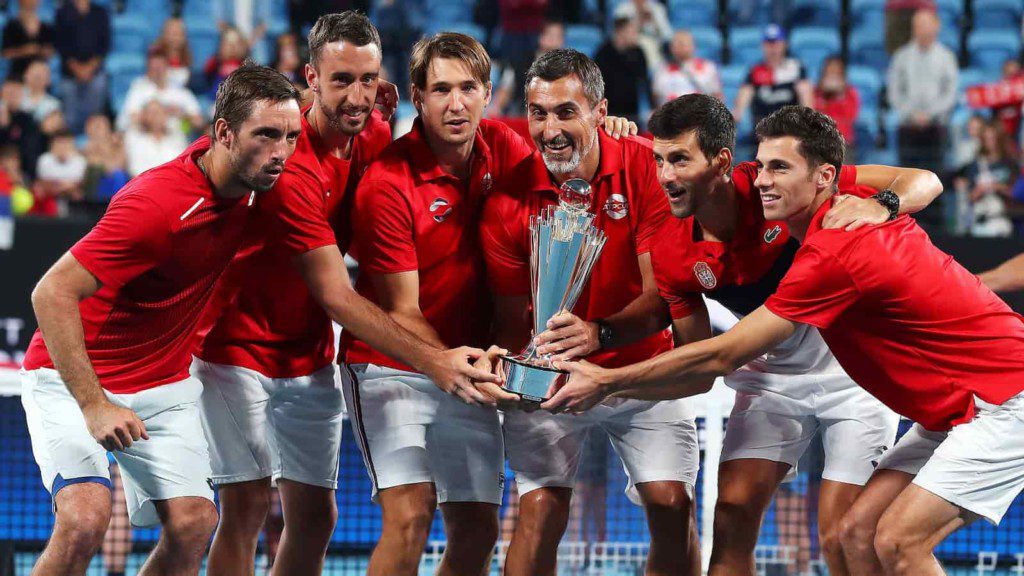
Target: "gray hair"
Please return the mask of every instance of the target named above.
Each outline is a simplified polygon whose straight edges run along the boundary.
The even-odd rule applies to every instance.
[[[554,81],[570,75],[576,75],[579,79],[583,86],[584,93],[591,107],[597,106],[604,98],[605,85],[601,71],[595,62],[583,53],[571,48],[561,48],[546,53],[538,57],[532,64],[527,72],[525,80],[527,87],[534,78],[539,78],[546,81]]]

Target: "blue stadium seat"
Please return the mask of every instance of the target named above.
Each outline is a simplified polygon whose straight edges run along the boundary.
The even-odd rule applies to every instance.
[[[731,107],[734,103],[738,90],[743,83],[747,75],[747,68],[739,65],[731,65],[720,68],[720,77],[723,88],[723,95],[727,106]]]
[[[849,7],[849,14],[855,27],[856,26],[863,23],[867,20],[877,21],[881,22],[884,18],[884,8],[887,0],[850,0]]]
[[[939,32],[939,42],[950,49],[955,53],[959,53],[961,46],[961,32],[959,27],[951,27],[945,24],[944,23]]]
[[[761,49],[762,37],[762,29],[759,27],[734,28],[729,35],[730,57],[730,63],[741,65],[748,67],[762,60],[763,54]]]
[[[975,30],[988,29],[1008,29],[1019,30],[1023,8],[1021,0],[973,0],[973,25]]]
[[[159,26],[151,26],[144,15],[136,13],[126,13],[115,15],[112,19],[112,50],[116,52],[137,53],[145,53],[155,33],[150,30],[155,27],[159,33]]]
[[[219,44],[219,33],[215,27],[211,29],[203,27],[196,30],[189,28],[188,33],[189,42],[193,58],[193,62],[192,66],[193,70],[199,70],[203,68],[210,57],[215,54]]]
[[[841,19],[841,10],[839,0],[795,0],[792,9],[791,23],[795,26],[815,26],[838,27]]]
[[[717,27],[719,17],[717,0],[668,0],[667,5],[668,14],[671,24],[675,28]]]
[[[182,3],[182,17],[187,21],[193,18],[203,18],[208,19],[211,23],[215,24],[214,19],[214,13],[212,3],[208,0],[184,0]]]
[[[790,50],[793,55],[804,64],[809,76],[817,78],[820,72],[821,65],[828,56],[840,54],[841,48],[841,40],[837,27],[808,27],[794,30],[790,36]]]
[[[440,32],[456,32],[468,35],[482,42],[486,41],[486,32],[483,27],[475,24],[464,22],[449,22],[447,23],[434,21],[428,24],[426,34],[430,35]]]
[[[967,43],[971,65],[990,70],[999,70],[1006,59],[1018,57],[1021,47],[1020,31],[1015,30],[975,30],[968,36]]]
[[[722,53],[723,39],[720,30],[716,27],[701,27],[689,29],[694,39],[696,53],[698,56],[718,63],[722,62]]]
[[[426,27],[429,29],[444,30],[447,25],[462,24],[470,24],[472,19],[472,8],[459,3],[437,3],[427,7],[427,23]]]
[[[604,40],[604,35],[601,29],[596,26],[583,24],[566,25],[565,32],[565,43],[566,47],[574,48],[591,57],[594,56]]]
[[[727,16],[731,22],[737,22],[742,26],[763,26],[772,22],[772,15],[769,4],[770,3],[753,0],[728,0],[727,7]],[[757,6],[752,9],[745,19],[744,17],[744,8],[752,2],[750,1],[755,1]]]
[[[966,103],[966,89],[971,86],[989,82],[994,82],[1000,79],[1000,71],[994,70],[983,69],[971,67],[960,68],[958,75],[958,85],[959,99]]]
[[[170,16],[171,12],[171,3],[167,0],[123,0],[124,4],[124,10],[123,14],[131,14],[140,16],[150,23],[151,36],[155,37],[159,32],[164,20]]]
[[[862,28],[853,31],[849,38],[849,57],[851,63],[870,67],[880,72],[884,72],[888,65],[888,55],[885,49],[883,29],[874,29]]]
[[[145,73],[146,63],[146,57],[144,53],[135,53],[115,52],[108,55],[104,63],[105,70],[110,76],[125,75],[133,77],[141,75]]]
[[[860,96],[862,113],[872,112],[876,114],[879,107],[879,97],[882,87],[883,79],[881,74],[873,68],[865,66],[852,65],[847,68],[847,77],[848,83],[856,88]]]

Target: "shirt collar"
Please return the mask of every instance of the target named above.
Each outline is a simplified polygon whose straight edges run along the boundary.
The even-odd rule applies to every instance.
[[[409,143],[412,166],[418,178],[423,181],[430,181],[452,177],[453,176],[443,171],[439,164],[436,156],[428,144],[422,119],[417,117],[410,132],[405,137]],[[473,152],[471,161],[474,165],[482,159],[489,167],[491,163],[491,151],[482,134],[479,126],[474,137]]]

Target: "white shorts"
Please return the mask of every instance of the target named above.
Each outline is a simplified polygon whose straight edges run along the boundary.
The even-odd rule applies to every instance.
[[[197,403],[202,391],[202,384],[192,377],[182,381],[159,386],[132,394],[106,394],[111,402],[134,411],[144,423],[149,439],[136,441],[126,450],[112,452],[121,470],[129,517],[134,526],[150,526],[160,524],[153,501],[184,497],[201,497],[213,501],[213,493],[207,443],[202,433]],[[34,455],[46,488],[53,496],[64,487],[75,483],[94,482],[111,487],[107,451],[89,433],[81,409],[55,370],[41,368],[22,372],[22,403],[24,407]]]
[[[282,478],[314,486],[336,489],[344,409],[343,394],[336,384],[334,365],[329,365],[308,376],[292,378],[270,378],[250,369],[207,362],[197,358],[192,363],[192,373],[205,387],[200,401],[203,428],[209,443],[213,483],[220,485],[272,477],[275,481]]]
[[[445,393],[426,377],[419,374],[371,364],[353,364],[348,367],[355,376],[346,382],[345,394],[353,429],[357,437],[373,487],[372,497],[375,501],[378,492],[387,488],[428,481],[434,484],[439,502],[484,502],[500,505],[504,487],[504,457],[501,430],[497,412],[491,408],[467,405],[457,397]]]
[[[984,518],[996,526],[1013,501],[1024,488],[1024,392],[999,405],[993,405],[975,398],[977,412],[973,420],[955,427],[949,432],[933,432],[915,424],[880,462],[879,468],[896,470],[915,475],[913,483],[955,505]]]
[[[556,414],[541,410],[533,412],[509,411],[504,414],[503,428],[509,461],[520,495],[544,487],[574,487],[587,431],[593,426],[600,426],[606,431],[628,477],[626,492],[632,502],[640,504],[636,484],[657,481],[679,481],[685,483],[692,497],[699,464],[698,438],[694,419],[685,400],[651,401],[613,399],[580,415]]]
[[[736,401],[726,426],[721,462],[752,457],[791,465],[790,477],[795,476],[797,464],[816,433],[821,432],[825,456],[822,479],[862,486],[866,483],[884,453],[894,443],[899,420],[899,416],[850,380],[845,374],[771,375],[765,377],[793,379],[795,387],[810,391],[803,401],[797,402],[773,393],[737,392]],[[752,374],[746,373],[742,377],[751,379]]]

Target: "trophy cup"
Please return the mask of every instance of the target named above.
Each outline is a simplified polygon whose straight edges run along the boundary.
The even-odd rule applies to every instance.
[[[540,214],[530,217],[531,249],[531,290],[533,318],[533,334],[525,350],[519,356],[502,356],[506,390],[528,400],[539,402],[546,400],[549,388],[559,377],[567,373],[552,367],[550,356],[541,356],[536,351],[532,338],[545,330],[549,319],[562,311],[571,311],[580,296],[606,240],[605,233],[593,225],[594,214],[588,212],[592,201],[592,192],[589,182],[574,177],[560,186],[559,205],[546,207]]]

